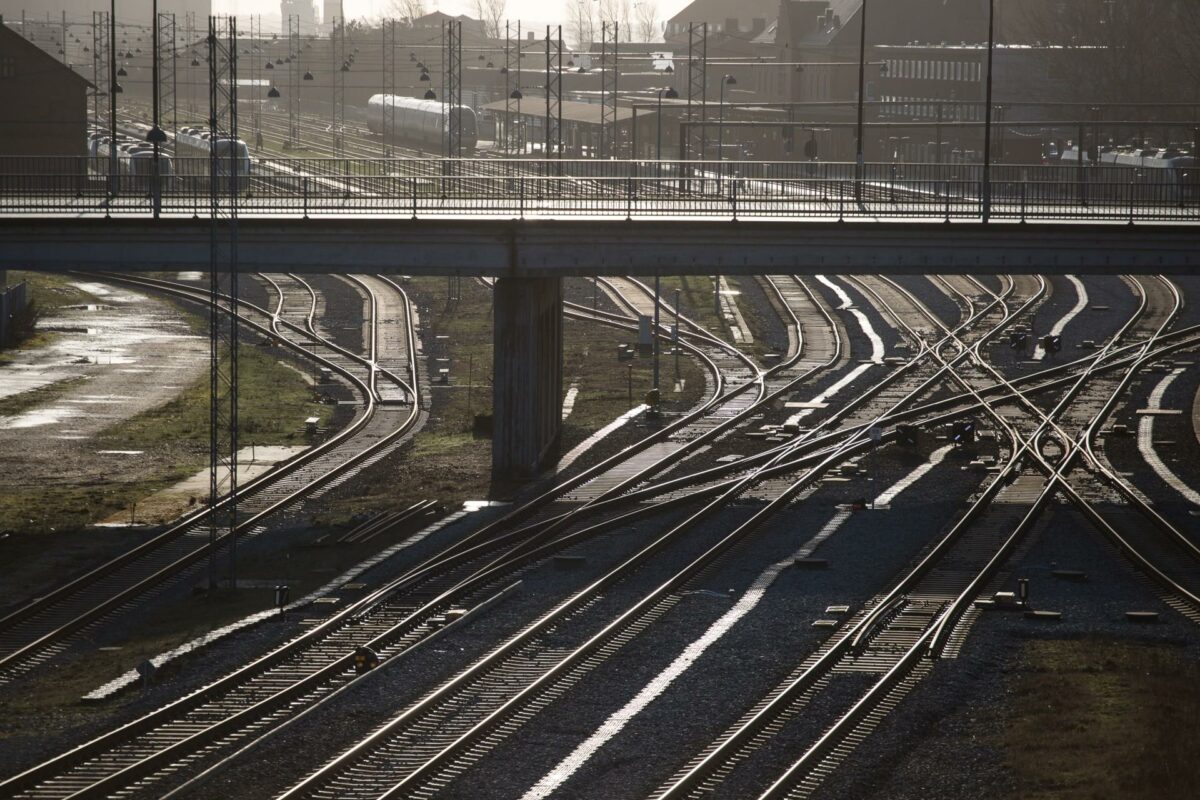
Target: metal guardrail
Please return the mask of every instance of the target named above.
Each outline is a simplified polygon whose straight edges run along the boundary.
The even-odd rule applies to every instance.
[[[253,160],[237,202],[241,214],[324,216],[379,214],[409,216],[591,216],[629,218],[665,217],[978,219],[983,216],[985,186],[990,194],[989,215],[993,219],[1175,221],[1200,221],[1200,171],[1106,166],[994,166],[986,177],[981,165],[875,163],[858,166],[849,163],[449,159],[263,159]],[[107,175],[108,164],[85,158],[0,158],[0,214],[152,215],[154,182],[150,176],[123,174],[114,179]],[[174,159],[169,175],[159,178],[162,215],[203,215],[210,209],[209,159]]]

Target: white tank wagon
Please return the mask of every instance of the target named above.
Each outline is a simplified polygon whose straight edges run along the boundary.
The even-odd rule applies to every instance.
[[[120,190],[150,192],[153,186],[154,166],[153,146],[118,133],[116,145],[116,162],[119,179],[118,186]],[[91,173],[96,176],[105,177],[109,174],[113,149],[109,133],[94,131],[88,136],[88,162]],[[163,189],[168,190],[175,174],[174,161],[169,155],[160,152],[158,168]]]
[[[212,146],[210,130],[197,127],[184,127],[179,130],[175,137],[178,174],[193,180],[210,178]],[[228,185],[230,170],[231,150],[238,180],[238,191],[244,191],[248,188],[251,172],[251,161],[247,144],[241,139],[218,138],[215,147],[218,158],[218,171],[222,179],[223,187]]]
[[[478,140],[477,117],[472,109],[459,105],[452,106],[437,100],[426,100],[394,95],[380,95],[371,96],[368,101],[368,129],[376,135],[383,135],[384,114],[390,114],[388,125],[394,141],[420,146],[440,152],[449,130],[455,129],[460,133],[463,153],[467,154],[475,150]]]

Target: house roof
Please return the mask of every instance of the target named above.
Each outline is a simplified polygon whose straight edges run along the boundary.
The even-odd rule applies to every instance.
[[[89,88],[95,89],[94,84],[43,49],[3,24],[0,28],[0,52],[13,55],[19,61],[28,61],[36,72],[41,73],[53,72],[60,73],[66,78],[81,82]]]
[[[768,22],[778,18],[781,0],[694,0],[690,4],[670,19],[669,23],[685,24],[691,22],[723,23],[727,18],[735,18],[744,24],[756,18],[761,18]]]

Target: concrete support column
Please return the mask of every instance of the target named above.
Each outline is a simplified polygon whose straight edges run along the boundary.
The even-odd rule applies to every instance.
[[[560,278],[499,278],[494,285],[494,363],[492,461],[494,477],[528,477],[545,468],[557,447],[561,430],[562,384],[562,287]]]

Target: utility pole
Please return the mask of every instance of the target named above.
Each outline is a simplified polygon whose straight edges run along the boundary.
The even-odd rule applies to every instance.
[[[867,0],[863,0],[860,12],[860,43],[857,108],[856,144],[855,190],[855,200],[861,202],[862,196],[862,185],[864,166],[864,116],[866,55],[865,51],[867,14]]]
[[[116,95],[121,90],[117,80],[116,33],[116,17],[115,12],[116,0],[110,0],[109,22],[110,26],[109,33],[110,77],[109,82],[110,108],[109,131],[110,135],[109,150],[109,190],[110,198],[115,198],[118,188],[117,147],[117,104]]]
[[[991,211],[991,165],[993,98],[994,17],[994,8],[995,0],[989,0],[987,71],[985,99],[984,163],[983,168],[982,203],[982,223],[989,223]],[[1083,156],[1082,140],[1079,148],[1081,163]]]

